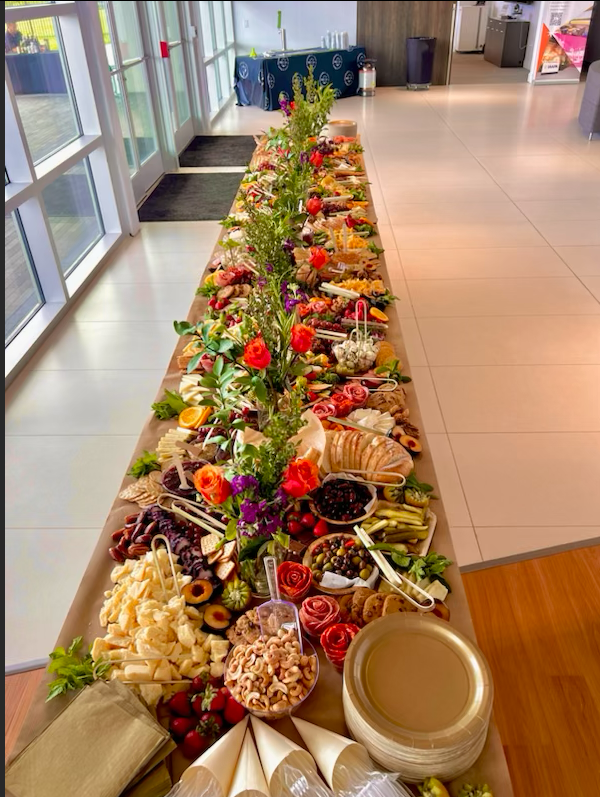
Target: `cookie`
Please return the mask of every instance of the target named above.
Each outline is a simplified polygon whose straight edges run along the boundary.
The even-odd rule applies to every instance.
[[[365,625],[382,616],[383,607],[386,599],[386,596],[381,593],[376,593],[368,597],[363,606],[363,621]]]
[[[340,609],[341,617],[341,622],[350,622],[351,610],[352,607],[353,593],[348,593],[348,594],[340,596],[337,600]]]
[[[389,594],[385,596],[382,614],[383,616],[394,613],[406,611],[405,601],[399,594]]]
[[[351,622],[355,623],[358,625],[362,625],[363,619],[363,608],[367,599],[375,593],[373,590],[367,588],[359,587],[353,593],[352,605],[350,614]]]

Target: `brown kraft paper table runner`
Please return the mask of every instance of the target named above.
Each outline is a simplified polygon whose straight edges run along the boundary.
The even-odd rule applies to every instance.
[[[108,555],[112,532],[122,527],[124,516],[134,511],[133,504],[116,498],[60,634],[57,644],[67,645],[75,636],[83,635],[85,644],[104,634],[97,618],[104,601],[104,591],[111,588],[110,575],[115,563]],[[319,649],[320,675],[312,696],[298,712],[299,717],[344,735],[349,735],[345,725],[341,696],[342,676],[327,661],[323,651]],[[483,752],[474,766],[451,784],[451,794],[456,794],[464,782],[487,782],[496,797],[513,797],[513,791],[500,737],[492,717],[489,733]],[[64,707],[66,698],[59,698],[45,704],[47,686],[52,677],[45,674],[37,690],[11,756],[11,761]],[[458,567],[454,564],[447,569],[445,576],[452,586],[452,591],[447,600],[453,626],[472,640],[476,641],[466,596]],[[407,387],[410,421],[420,429],[423,451],[418,458],[417,467],[419,480],[438,486],[432,459],[412,382]],[[145,424],[130,462],[138,458],[144,450],[153,450],[168,429],[177,425],[177,421],[159,421],[152,415]],[[434,507],[437,523],[432,548],[454,561],[455,557],[447,520],[441,500],[437,500]],[[397,309],[390,307],[387,340],[392,344],[408,375],[410,367],[404,343]],[[165,389],[178,390],[182,374],[177,365],[177,359],[187,340],[179,339],[156,398],[161,399]],[[207,299],[196,295],[186,319],[191,323],[196,323],[203,317]],[[273,723],[274,727],[302,746],[302,742],[290,718]],[[174,783],[189,763],[176,752],[169,761]],[[380,270],[386,287],[393,288],[385,262],[385,255],[380,255]],[[372,220],[377,220],[371,193],[367,185],[369,206],[367,216]],[[134,478],[126,476],[120,489],[133,482]],[[377,234],[372,240],[381,248],[381,238]],[[217,245],[210,260],[222,250]],[[425,684],[415,686],[415,690],[428,688]]]

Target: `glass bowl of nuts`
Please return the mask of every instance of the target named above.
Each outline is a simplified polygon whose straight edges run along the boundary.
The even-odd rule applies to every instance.
[[[319,671],[318,657],[312,643],[302,639],[302,649],[294,631],[281,628],[276,635],[269,637],[260,637],[251,644],[241,643],[232,648],[226,659],[224,677],[225,683],[233,698],[251,714],[268,721],[279,719],[292,713],[309,697],[318,679]]]

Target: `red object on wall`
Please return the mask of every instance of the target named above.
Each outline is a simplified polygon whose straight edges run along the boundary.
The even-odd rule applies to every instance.
[[[165,41],[160,41],[160,49],[161,57],[164,58],[168,58],[169,56],[169,50],[168,43]]]

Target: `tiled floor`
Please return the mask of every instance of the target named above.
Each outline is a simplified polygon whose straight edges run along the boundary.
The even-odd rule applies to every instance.
[[[600,141],[588,142],[576,125],[581,89],[571,86],[496,85],[437,88],[425,93],[379,88],[375,98],[342,100],[337,113],[359,121],[374,196],[414,378],[460,565],[465,567],[600,537],[600,240]],[[170,322],[185,315],[219,229],[215,222],[144,224],[141,234],[124,245],[7,394],[7,560],[10,564],[7,594],[7,665],[42,658],[51,648],[117,488],[175,342]],[[278,122],[278,115],[232,105],[216,125],[215,133],[252,133]],[[29,582],[43,598],[44,610],[22,596]]]

